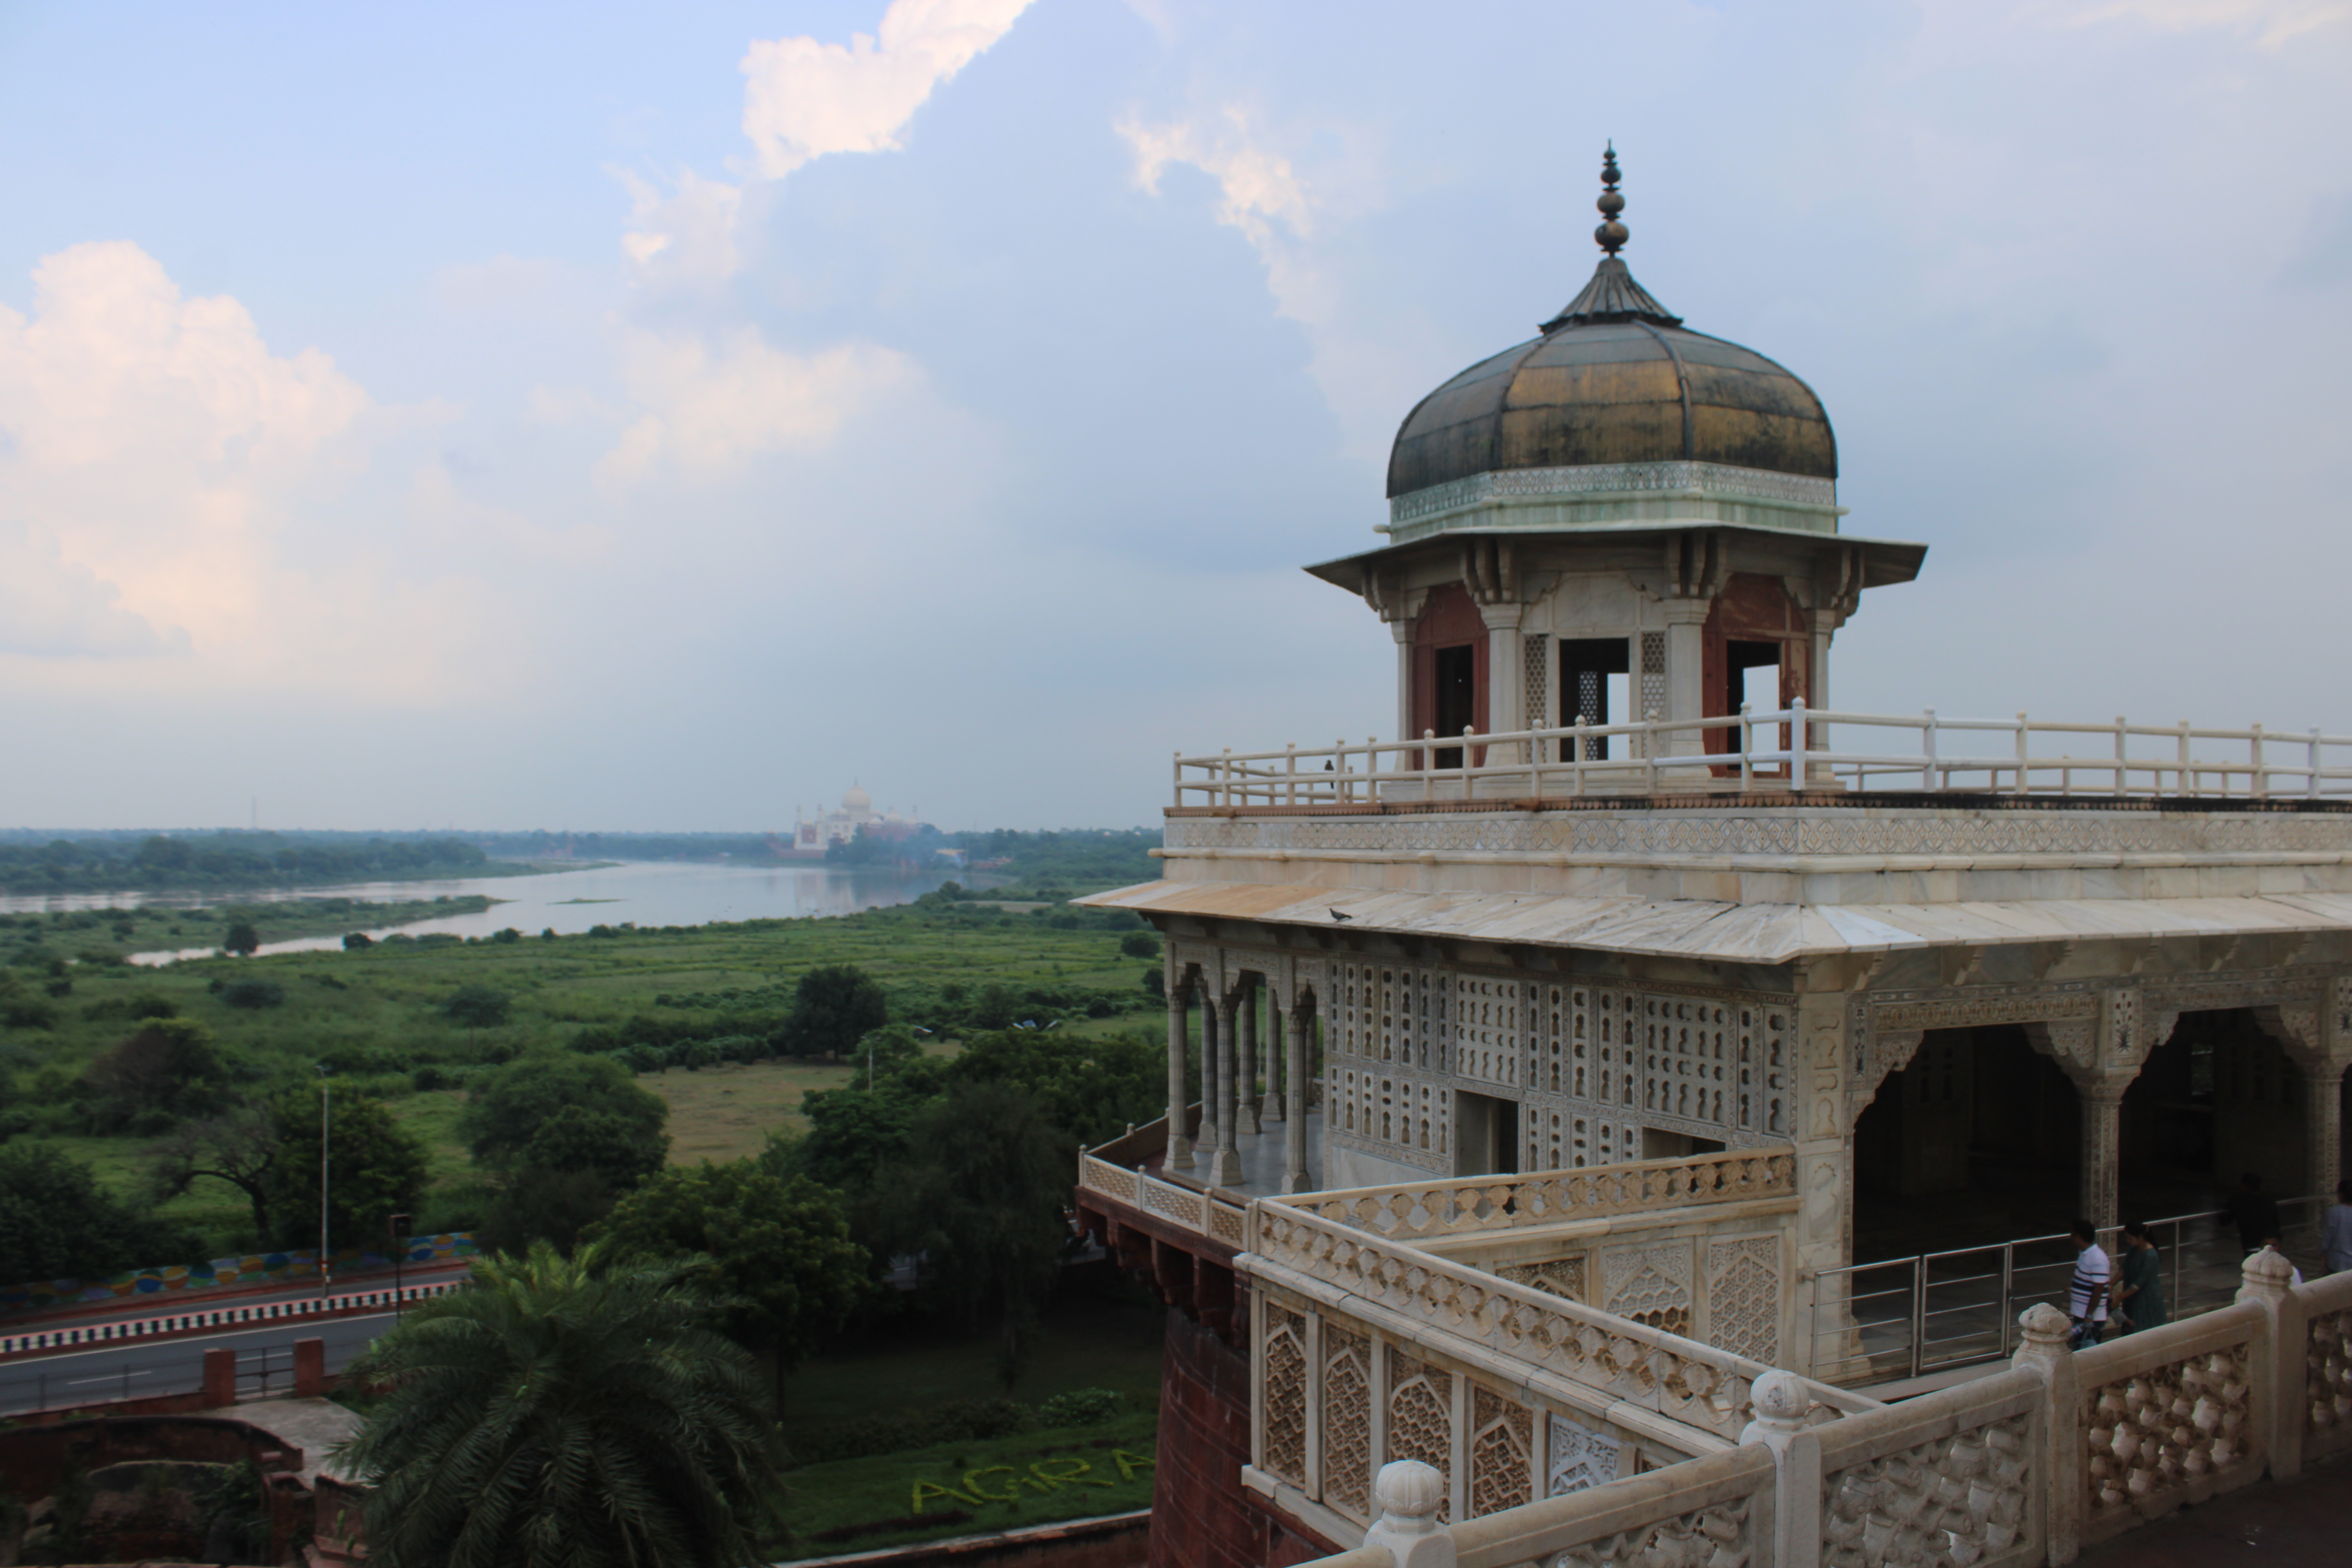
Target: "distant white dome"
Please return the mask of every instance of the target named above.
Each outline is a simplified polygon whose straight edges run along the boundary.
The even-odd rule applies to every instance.
[[[854,784],[842,797],[842,806],[845,812],[855,814],[866,813],[871,811],[872,796],[857,785]]]

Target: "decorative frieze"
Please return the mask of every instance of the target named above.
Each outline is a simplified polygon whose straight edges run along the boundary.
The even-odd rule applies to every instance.
[[[1632,495],[1693,493],[1816,508],[1834,507],[1835,481],[1709,462],[1684,461],[1580,465],[1495,470],[1409,492],[1391,501],[1391,528],[1493,502]]]

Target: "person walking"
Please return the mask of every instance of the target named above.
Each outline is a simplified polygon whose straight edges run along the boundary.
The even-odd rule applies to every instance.
[[[2330,1205],[2323,1222],[2321,1246],[2326,1268],[2331,1274],[2352,1270],[2352,1180],[2337,1182],[2334,1204]]]
[[[2249,1171],[2242,1174],[2239,1191],[2229,1199],[2224,1210],[2237,1226],[2242,1254],[2250,1254],[2261,1248],[2267,1238],[2279,1234],[2282,1227],[2276,1201],[2263,1192],[2263,1180],[2257,1173]]]
[[[2126,1224],[2119,1281],[2115,1292],[2116,1311],[2122,1323],[2120,1333],[2135,1333],[2163,1325],[2168,1321],[2162,1279],[2161,1259],[2145,1222],[2136,1221]]]
[[[2074,1327],[2069,1347],[2079,1351],[2098,1344],[2107,1322],[2113,1272],[2111,1259],[2096,1242],[2097,1226],[2089,1218],[2077,1218],[2070,1233],[2079,1250],[2069,1294],[2069,1315]]]

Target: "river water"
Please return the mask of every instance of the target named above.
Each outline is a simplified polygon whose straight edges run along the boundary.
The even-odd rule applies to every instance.
[[[482,937],[510,926],[532,935],[549,928],[562,935],[584,932],[594,925],[683,926],[747,919],[841,915],[908,901],[957,875],[948,871],[910,875],[832,869],[820,866],[737,866],[678,862],[625,862],[518,877],[372,882],[274,891],[244,891],[214,895],[121,893],[0,898],[0,911],[11,913],[130,906],[180,908],[341,896],[373,902],[479,895],[500,900],[488,910],[369,930],[369,934],[446,932]],[[341,945],[341,933],[266,943],[264,953],[332,949]],[[138,953],[132,962],[150,964],[211,955],[212,948]]]

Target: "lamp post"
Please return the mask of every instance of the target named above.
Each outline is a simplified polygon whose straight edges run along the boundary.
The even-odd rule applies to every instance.
[[[317,1068],[321,1082],[321,1134],[319,1266],[321,1281],[321,1308],[327,1306],[331,1287],[329,1215],[330,1139],[331,1134],[329,1068],[320,1063]]]

